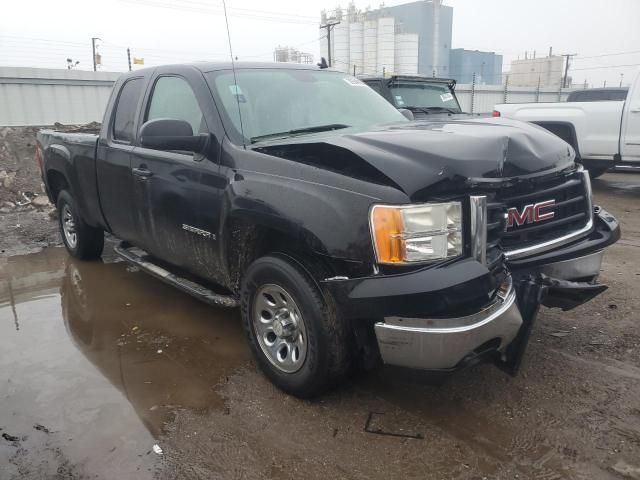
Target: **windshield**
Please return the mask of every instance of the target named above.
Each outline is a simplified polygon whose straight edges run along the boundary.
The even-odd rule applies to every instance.
[[[375,92],[359,80],[343,73],[323,70],[291,69],[244,69],[236,71],[237,87],[234,83],[233,71],[227,70],[207,73],[208,80],[220,99],[224,116],[235,132],[229,132],[242,144],[239,109],[241,113],[244,142],[249,143],[273,136],[310,134],[320,131],[353,127],[361,129],[378,124],[407,121],[405,117]]]
[[[396,83],[391,85],[390,90],[394,103],[397,108],[439,108],[461,112],[460,107],[455,97],[451,92],[447,84],[406,83]]]

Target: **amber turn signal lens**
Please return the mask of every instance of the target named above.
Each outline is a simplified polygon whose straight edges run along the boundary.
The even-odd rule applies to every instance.
[[[383,206],[374,206],[372,213],[372,226],[374,239],[378,261],[382,263],[396,263],[403,262],[405,257],[404,247],[404,243],[401,235],[403,231],[403,222],[401,213],[398,208]]]

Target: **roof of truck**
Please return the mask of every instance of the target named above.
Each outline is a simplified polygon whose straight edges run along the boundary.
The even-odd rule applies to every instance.
[[[330,68],[321,69],[317,64],[306,64],[275,62],[239,62],[234,62],[235,69],[239,70],[244,69],[256,69],[265,68],[272,69],[319,70],[338,71]],[[183,68],[186,67],[192,67],[205,73],[220,70],[232,70],[232,62],[204,62],[195,62],[163,65],[159,66],[140,69],[127,73],[127,75],[137,74],[150,72],[158,68],[177,67]]]
[[[388,75],[384,76],[380,75],[372,75],[365,74],[361,75],[358,75],[358,78],[364,81],[369,80],[390,80],[413,81],[427,81],[437,83],[456,83],[456,80],[447,78],[436,77],[432,77],[425,75],[408,75],[404,74],[394,75]]]

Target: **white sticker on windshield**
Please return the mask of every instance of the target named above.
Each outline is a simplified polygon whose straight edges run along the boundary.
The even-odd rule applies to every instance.
[[[401,95],[395,95],[395,99],[396,103],[398,106],[402,106],[406,104],[405,103]]]
[[[453,100],[453,95],[450,93],[444,93],[446,94],[441,94],[440,97],[443,102],[445,102]]]
[[[358,79],[353,77],[344,77],[343,80],[347,83],[352,86],[366,86],[366,84]]]
[[[231,92],[231,94],[237,97],[237,101],[241,103],[246,103],[246,99],[240,87],[239,86],[234,84],[235,85],[229,85],[229,88]]]

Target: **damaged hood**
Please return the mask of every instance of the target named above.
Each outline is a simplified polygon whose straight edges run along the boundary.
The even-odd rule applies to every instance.
[[[573,149],[564,141],[540,127],[528,123],[502,118],[477,118],[440,118],[429,121],[415,121],[387,126],[364,132],[348,133],[348,130],[277,140],[254,148],[260,152],[338,171],[354,177],[362,176],[364,180],[380,181],[385,178],[411,196],[438,183],[444,193],[453,187],[452,183],[469,185],[499,179],[509,179],[542,175],[563,170],[572,166],[575,156]]]

